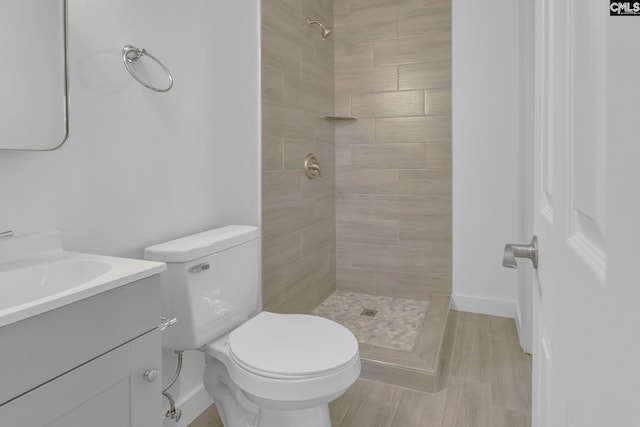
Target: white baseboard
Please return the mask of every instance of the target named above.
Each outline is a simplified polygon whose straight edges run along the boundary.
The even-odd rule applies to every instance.
[[[496,299],[492,299],[468,295],[454,294],[452,297],[452,308],[458,311],[462,311],[497,316],[502,317],[515,318],[516,312],[516,305],[515,301],[511,301]]]
[[[213,399],[206,391],[203,385],[194,390],[192,393],[176,401],[176,408],[182,410],[182,415],[178,423],[173,420],[166,418],[163,419],[163,427],[186,427],[191,423],[209,407],[213,403]]]

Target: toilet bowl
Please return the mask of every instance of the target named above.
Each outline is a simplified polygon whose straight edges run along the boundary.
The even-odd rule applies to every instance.
[[[207,362],[203,376],[204,389],[213,397],[225,426],[262,427],[330,427],[328,403],[341,395],[358,377],[361,369],[357,341],[349,330],[333,321],[316,316],[299,314],[279,314],[261,311],[259,271],[259,236],[257,226],[228,226],[149,247],[144,251],[147,259],[167,262],[168,269],[161,277],[164,309],[178,317],[177,327],[169,328],[163,339],[163,346],[175,350],[197,349],[205,353]]]

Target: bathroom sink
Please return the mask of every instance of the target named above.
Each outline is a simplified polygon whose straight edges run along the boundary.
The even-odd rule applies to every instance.
[[[166,266],[162,263],[72,252],[63,250],[59,232],[51,232],[38,235],[5,239],[0,240],[0,327],[43,313],[158,273],[165,270]]]

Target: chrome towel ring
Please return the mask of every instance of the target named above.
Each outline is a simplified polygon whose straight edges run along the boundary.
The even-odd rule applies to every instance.
[[[139,48],[129,45],[125,45],[122,50],[124,65],[133,78],[148,89],[158,92],[167,92],[173,87],[173,79],[171,73],[164,64],[148,52],[143,48]],[[157,88],[142,80],[134,71],[130,66],[143,56],[147,56],[160,65],[167,75],[169,80],[169,85],[165,88]]]

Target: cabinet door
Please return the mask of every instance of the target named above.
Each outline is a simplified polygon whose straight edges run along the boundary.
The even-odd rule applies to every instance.
[[[161,425],[161,381],[159,377],[150,383],[144,376],[145,370],[160,369],[160,332],[156,329],[97,358],[92,360],[0,407],[1,425],[27,427],[82,427],[86,426],[99,427],[152,427]]]

